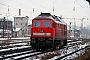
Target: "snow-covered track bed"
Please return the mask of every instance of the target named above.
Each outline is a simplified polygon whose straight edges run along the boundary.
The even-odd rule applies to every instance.
[[[89,48],[90,50],[90,40],[89,42],[85,42],[78,40],[74,41],[70,40],[72,41],[68,40],[70,41],[68,42],[66,47],[65,45],[64,48],[57,50],[45,53],[41,54],[42,55],[37,55],[35,58],[35,56],[31,58],[26,58],[22,60],[32,60],[30,59],[35,60],[71,60],[75,59],[75,58],[80,56],[87,52],[88,50]]]
[[[90,49],[90,45],[89,41],[88,43],[78,40],[74,41],[72,40],[68,40],[67,46],[64,46],[64,48],[53,51],[48,51],[50,52],[46,51],[48,52],[39,52],[33,49],[32,48],[32,47],[25,42],[10,43],[9,45],[1,46],[0,45],[1,50],[0,48],[0,60],[4,59],[5,60],[44,60],[42,59],[51,60],[66,60],[73,59],[85,53],[88,49],[89,47]],[[2,46],[4,48],[1,48]]]
[[[26,58],[31,57],[36,55],[43,54],[42,52],[38,52],[35,50],[31,48],[30,44],[30,40],[26,40],[22,38],[20,41],[20,39],[16,40],[18,39],[9,40],[5,40],[4,38],[4,41],[1,39],[3,42],[3,43],[0,44],[1,45],[0,48],[0,60],[17,60]]]
[[[32,49],[31,47],[26,44],[28,43],[25,43],[21,42],[23,43],[20,42],[18,43],[12,43],[8,45],[2,46],[0,46],[0,60],[3,59],[4,59],[15,56],[16,54],[19,55],[20,55],[19,52],[23,52],[20,54],[25,54],[25,51],[27,54],[27,51],[30,53]],[[34,51],[34,50],[33,49],[33,51]]]
[[[27,46],[27,43],[22,42],[19,42],[15,43],[9,43],[8,45],[0,46],[0,51],[2,49],[6,49],[16,47],[23,46]]]
[[[90,40],[89,42],[85,42],[85,40],[83,41],[78,40],[76,41],[72,41],[68,40],[71,41],[67,43],[67,47],[66,45],[62,50],[61,48],[58,52],[61,54],[58,56],[54,56],[54,57],[47,60],[71,60],[75,59],[75,58],[80,56],[87,52],[88,50],[89,48],[90,50]],[[78,44],[79,43],[81,44]]]
[[[30,57],[35,56],[41,54],[43,54],[43,52],[39,52],[33,49],[32,49],[30,45],[27,44],[29,43],[23,42],[13,42],[9,43],[9,44],[4,46],[0,46],[0,60],[19,60]]]
[[[19,60],[27,58],[34,56],[41,54],[44,54],[41,52],[34,52],[36,51],[28,53],[15,56],[10,59]]]
[[[76,51],[71,52],[64,55],[58,57],[55,60],[66,60],[66,59],[68,60],[68,59],[74,59],[75,58],[75,55],[80,55],[81,53],[80,52],[82,52],[83,55],[88,50],[88,48],[90,48],[89,46],[85,46],[84,48],[80,48],[81,49],[75,50]],[[73,54],[74,56],[72,56]],[[72,56],[72,57],[71,56]]]

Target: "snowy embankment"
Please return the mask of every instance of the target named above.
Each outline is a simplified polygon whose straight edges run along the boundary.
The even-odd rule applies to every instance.
[[[27,39],[27,40],[31,38],[29,37],[20,37],[16,38],[0,38],[0,41],[11,39],[12,40],[23,40],[21,39],[25,40]]]
[[[42,54],[36,56],[30,57],[23,59],[21,60],[43,60],[44,59],[49,60],[53,60],[57,59],[66,55],[67,55],[69,56],[65,57],[60,60],[68,60],[73,59],[85,53],[86,51],[86,49],[80,50],[81,49],[87,47],[85,46],[90,46],[90,43],[89,42],[82,45],[82,44],[77,45],[79,44],[75,44],[78,42],[74,43],[76,42],[69,42],[71,43],[67,43],[67,47],[66,45],[65,48],[55,51]],[[5,51],[13,50],[18,49],[21,49],[31,47],[29,46],[21,46],[23,47],[19,47],[17,48],[17,47],[6,49],[0,50],[0,52]],[[29,56],[32,54],[28,54],[24,55],[15,57],[12,58],[15,59],[17,58],[17,59],[22,57]],[[21,44],[23,43],[19,43],[17,44],[12,44],[9,46],[22,45],[26,45],[26,43]],[[20,54],[27,53],[28,51],[24,52],[20,52]],[[14,54],[8,54],[10,55],[5,55],[7,56],[16,55]],[[77,51],[79,52],[73,53],[74,52]],[[69,55],[71,53],[72,53],[74,54]],[[1,56],[0,56],[1,59],[3,57]],[[11,59],[6,59],[9,60]],[[79,42],[81,42],[80,40]],[[80,51],[78,51],[79,49]],[[74,44],[76,45],[73,45]],[[17,56],[17,53],[16,54]]]
[[[22,42],[22,41],[30,41],[30,37],[19,37],[19,38],[0,38],[0,44],[2,44],[2,43],[5,44],[5,43],[10,43],[12,41],[12,42],[20,42],[21,41]],[[9,41],[11,41],[9,42]]]
[[[86,52],[86,49],[83,49],[83,48],[85,48],[86,46],[90,46],[90,43],[86,43],[82,45],[80,44],[80,45],[72,46],[72,47],[64,48],[64,49],[61,49],[57,51],[54,51],[54,52],[48,52],[48,53],[46,53],[46,54],[56,54],[56,52],[58,52],[58,54],[61,54],[57,56],[55,56],[52,58],[46,60],[54,60],[59,58],[65,56],[65,55],[69,55],[69,56],[62,58],[61,60],[70,60],[70,59],[74,59],[79,56],[82,55]],[[41,60],[42,58],[40,57],[45,56],[45,54],[43,54],[38,56],[39,58],[35,58],[35,57],[33,58],[34,60]],[[73,54],[69,55],[70,53],[73,53]],[[27,58],[27,60],[31,58]],[[76,53],[73,53],[73,52],[76,52]],[[79,52],[78,50],[80,50]],[[78,51],[77,53],[76,51]],[[82,49],[83,49],[83,50]],[[45,57],[44,57],[45,58]],[[47,58],[47,57],[46,57]]]
[[[60,56],[56,56],[50,59],[47,60],[53,60],[57,59],[66,55],[69,55],[69,56],[66,57],[61,59],[62,60],[67,60],[74,59],[79,56],[84,54],[86,51],[87,50],[82,48],[86,48],[84,47],[89,46],[89,43],[86,44],[86,42],[84,45],[80,45],[75,47],[70,47],[67,49],[65,49],[59,50],[61,54]],[[69,54],[74,52],[77,51],[79,52],[77,52],[75,53],[70,55]],[[79,49],[80,51],[78,51]],[[83,49],[83,50],[82,51],[82,49]]]

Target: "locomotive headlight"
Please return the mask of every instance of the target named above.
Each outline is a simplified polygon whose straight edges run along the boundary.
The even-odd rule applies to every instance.
[[[50,33],[46,33],[46,36],[50,36],[52,34]]]

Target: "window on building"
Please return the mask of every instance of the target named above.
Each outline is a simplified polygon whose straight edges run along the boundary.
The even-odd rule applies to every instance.
[[[29,24],[27,23],[24,25],[27,26]]]
[[[21,24],[22,26],[22,23]]]
[[[18,23],[15,24],[18,25]]]

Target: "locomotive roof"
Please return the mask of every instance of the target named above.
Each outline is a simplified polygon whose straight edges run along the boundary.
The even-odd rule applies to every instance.
[[[62,19],[62,18],[58,16],[52,15],[49,13],[41,13],[41,14],[34,18],[34,19],[39,18],[46,18],[51,19],[58,23],[66,24]]]

